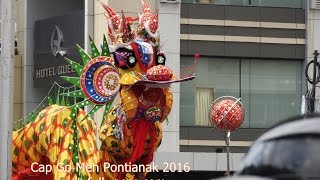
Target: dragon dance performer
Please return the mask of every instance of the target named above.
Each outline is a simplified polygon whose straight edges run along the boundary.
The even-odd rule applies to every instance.
[[[171,110],[173,102],[173,96],[170,90],[170,84],[190,80],[195,77],[193,73],[186,77],[178,79],[169,67],[165,66],[166,58],[160,40],[158,28],[158,12],[152,14],[149,6],[142,0],[143,13],[138,18],[126,17],[123,12],[121,16],[108,6],[100,2],[106,11],[108,26],[108,33],[111,43],[109,47],[105,36],[99,52],[93,41],[90,41],[91,49],[91,56],[78,46],[83,65],[66,58],[67,62],[77,71],[78,77],[61,77],[78,87],[78,90],[60,94],[58,96],[79,97],[84,101],[63,106],[59,105],[51,105],[40,112],[35,120],[19,130],[14,132],[13,139],[13,177],[17,179],[23,175],[36,176],[41,179],[40,174],[43,179],[97,179],[101,178],[108,179],[145,179],[147,170],[137,172],[131,168],[141,165],[146,167],[152,162],[154,153],[161,143],[162,135],[161,123],[166,120]],[[96,145],[96,126],[94,121],[89,117],[100,108],[104,108],[104,114],[101,126],[97,129],[102,146],[98,149]],[[50,171],[45,175],[32,172],[29,168],[35,168],[40,172],[41,164],[48,165]],[[109,167],[113,165],[119,167],[128,167],[128,169],[114,171]],[[119,94],[121,101],[112,107],[113,100]],[[80,109],[86,106],[94,108],[87,113]]]

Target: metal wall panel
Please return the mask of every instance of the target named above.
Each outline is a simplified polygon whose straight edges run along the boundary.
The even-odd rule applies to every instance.
[[[260,21],[260,7],[252,7],[234,6],[226,6],[225,9],[225,19],[232,20],[250,21]]]
[[[192,127],[182,126],[184,127],[180,127],[180,139],[189,140],[224,140],[225,138],[224,132],[218,130],[213,128],[214,127]],[[251,128],[247,129],[243,129],[241,128],[231,133],[231,137],[232,141],[253,141],[262,134],[265,130],[266,129],[253,129]]]
[[[206,41],[188,41],[187,54],[192,55],[196,53],[200,53],[201,55],[210,56],[214,55],[215,56],[225,56],[225,42]],[[185,55],[181,52],[179,52],[183,55]]]
[[[260,53],[260,43],[248,43],[230,42],[226,42],[225,45],[225,55],[228,56],[237,57],[235,56],[242,57],[259,57]]]
[[[295,53],[296,49],[296,45],[277,44],[276,44],[261,44],[260,47],[261,47],[260,52],[260,57],[263,58],[275,58],[275,57],[279,58],[296,59],[296,55]]]
[[[189,7],[187,18],[188,17],[192,16],[192,18],[199,19],[218,19],[222,20],[225,19],[225,6],[215,6],[208,4],[197,4],[195,5],[191,5],[187,6]],[[184,11],[182,8],[182,12]]]
[[[273,22],[290,23],[296,23],[296,20],[295,9],[291,8],[273,8],[263,7],[265,8],[261,8],[261,21],[268,22]]]
[[[260,28],[241,27],[225,27],[225,35],[238,36],[248,36],[259,37],[260,35]]]
[[[283,59],[304,59],[305,49],[305,31],[304,27],[305,19],[305,10],[301,9],[287,8],[259,7],[235,6],[214,5],[204,4],[181,4],[181,18],[184,18],[181,27],[181,49],[180,53],[183,55],[192,55],[198,52],[202,55],[211,56],[241,57]]]

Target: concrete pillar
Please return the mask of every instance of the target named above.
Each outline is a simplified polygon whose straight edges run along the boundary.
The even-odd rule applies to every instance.
[[[90,49],[89,36],[93,37],[94,29],[94,1],[90,0],[85,0],[85,19],[84,42],[85,49],[88,53],[89,52],[91,51],[87,51]]]
[[[16,13],[15,9],[16,5],[16,0],[3,0],[1,4],[1,45],[2,43],[1,49],[0,72],[0,131],[0,142],[1,146],[0,157],[0,179],[6,180],[11,179],[12,163],[11,157],[12,151],[12,129],[13,107],[13,87],[14,57],[14,48],[15,26],[15,17]]]
[[[161,36],[161,41],[165,40],[163,48],[166,54],[166,66],[170,67],[176,75],[180,76],[180,8],[180,3],[161,3],[157,0],[157,8],[159,11],[159,28]],[[173,105],[171,112],[168,118],[170,124],[163,123],[163,138],[162,143],[157,152],[179,152],[179,140],[180,118],[180,84],[176,83],[171,85],[171,89],[174,98]]]

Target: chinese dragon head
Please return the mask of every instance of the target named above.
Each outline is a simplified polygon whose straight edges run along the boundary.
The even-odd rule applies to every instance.
[[[102,149],[106,149],[108,153],[117,159],[117,163],[125,163],[148,164],[153,160],[153,153],[161,143],[162,134],[161,123],[166,120],[171,110],[173,102],[173,96],[170,90],[170,84],[193,79],[193,74],[183,79],[177,79],[173,72],[169,67],[165,66],[166,61],[166,57],[160,41],[158,27],[158,12],[152,14],[149,5],[142,1],[143,12],[138,18],[126,17],[123,13],[119,16],[115,11],[105,4],[101,3],[106,11],[106,15],[108,19],[108,25],[109,36],[112,42],[110,47],[115,65],[119,71],[119,76],[116,81],[121,85],[119,89],[121,102],[111,109],[99,131],[100,139],[102,142]],[[134,21],[138,21],[136,26],[136,30],[134,30]]]

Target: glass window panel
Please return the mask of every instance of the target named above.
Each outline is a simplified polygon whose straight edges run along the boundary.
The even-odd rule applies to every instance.
[[[228,1],[230,0],[214,0],[213,3],[213,4],[222,5],[228,5]]]
[[[180,85],[180,113],[181,125],[184,126],[194,126],[195,124],[195,81],[193,80],[191,81],[181,82]],[[193,59],[189,57],[181,57],[181,61],[180,66],[182,72],[186,67],[190,67],[193,63]],[[185,73],[181,72],[181,75],[185,75],[189,73],[185,71]]]
[[[249,69],[249,72],[247,78],[242,77],[242,84],[246,84],[246,88],[242,91],[244,103],[249,110],[248,119],[249,117],[249,128],[265,128],[269,127],[276,122],[292,116],[300,114],[301,94],[301,61],[273,60],[249,60],[249,63],[242,63],[250,66],[248,67],[242,67]]]
[[[193,106],[180,106],[180,119],[181,119],[180,123],[182,123],[179,125],[184,126],[195,126],[195,107]]]
[[[249,65],[250,61],[248,60],[240,59],[241,67],[241,79],[240,83],[241,93],[241,101],[244,107],[245,111],[245,118],[241,126],[241,128],[248,128],[250,127],[250,123],[249,118],[250,118],[249,113],[250,108],[249,101],[248,101],[250,97],[249,94],[250,90],[249,81],[249,76],[250,72]]]
[[[249,2],[251,0],[229,0],[228,5],[239,5],[246,6],[250,5]]]
[[[181,0],[181,3],[194,3],[196,1],[194,0]]]
[[[214,90],[213,94],[214,96],[211,100],[212,102],[217,98],[225,95],[239,97],[239,83],[240,85],[239,76],[239,60],[235,59],[221,58],[210,58],[202,57],[198,64],[196,74],[197,78],[192,81],[184,82],[180,84],[181,89],[181,93],[180,104],[184,107],[180,112],[181,121],[181,125],[186,126],[190,125],[190,121],[193,122],[191,125],[195,126],[196,119],[194,113],[191,117],[190,112],[185,112],[186,109],[195,113],[195,100],[196,88],[209,88]],[[187,66],[191,66],[193,62],[193,57],[187,57],[181,56],[181,72]]]
[[[259,6],[276,7],[281,7],[298,8],[302,8],[302,0],[251,0],[253,6]]]
[[[245,120],[241,127],[244,128],[267,128],[279,121],[294,115],[298,115],[300,112],[302,89],[302,66],[301,61],[287,60],[265,60],[247,59],[225,58],[212,58],[202,57],[198,64],[196,78],[192,81],[180,83],[181,89],[180,103],[181,107],[180,114],[182,126],[195,126],[197,121],[195,109],[196,104],[195,97],[197,88],[208,88],[213,90],[213,96],[212,101],[217,98],[223,96],[230,96],[239,97],[241,88],[241,100],[245,108]],[[181,72],[185,67],[193,65],[193,57],[185,57],[181,56]]]
[[[205,4],[210,4],[214,3],[214,0],[197,0],[194,2],[198,3]]]

